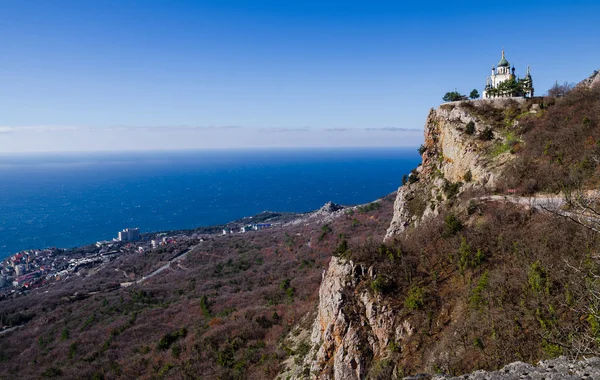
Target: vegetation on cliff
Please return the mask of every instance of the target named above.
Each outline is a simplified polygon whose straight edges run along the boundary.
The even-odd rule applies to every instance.
[[[585,197],[585,191],[597,188],[600,138],[600,88],[577,88],[560,96],[520,100],[504,99],[446,104],[431,112],[426,123],[425,142],[421,149],[423,163],[400,190],[396,201],[394,220],[386,243],[353,245],[338,255],[355,274],[342,291],[345,304],[329,319],[320,319],[314,327],[324,341],[314,352],[317,359],[305,362],[304,374],[321,378],[396,378],[420,372],[460,374],[479,369],[497,369],[513,361],[533,362],[562,355],[573,357],[600,354],[600,284],[599,235],[597,231],[599,203],[593,196]],[[562,202],[563,207],[552,212],[535,205],[535,196]],[[579,193],[587,202],[571,202],[568,194]],[[360,349],[360,355],[348,349],[349,342]],[[578,217],[568,217],[574,211]]]

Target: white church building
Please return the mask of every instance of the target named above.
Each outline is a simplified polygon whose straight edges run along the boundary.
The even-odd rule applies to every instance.
[[[510,63],[506,60],[504,51],[503,49],[501,59],[497,66],[497,68],[493,65],[491,76],[487,78],[485,88],[483,92],[483,98],[488,99],[500,97],[533,97],[534,91],[532,79],[529,66],[528,66],[525,78],[519,78],[515,76],[515,69],[514,64],[511,69]]]

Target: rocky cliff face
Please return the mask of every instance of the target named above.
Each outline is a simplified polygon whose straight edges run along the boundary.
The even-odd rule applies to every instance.
[[[520,109],[525,108],[529,112],[537,112],[537,105],[527,103],[526,99],[516,98],[514,99],[479,100],[476,101],[448,103],[430,111],[425,124],[422,164],[408,177],[408,183],[400,187],[395,204],[394,216],[387,233],[386,240],[402,232],[410,225],[418,222],[424,217],[438,213],[440,206],[461,192],[471,189],[494,189],[498,184],[498,179],[502,168],[511,157],[510,144],[518,143],[508,130],[516,121],[509,119],[499,121],[496,115],[511,107]]]
[[[311,336],[312,348],[307,357],[305,364],[310,367],[310,374],[321,379],[364,379],[373,358],[384,354],[390,339],[389,332],[393,329],[394,311],[377,303],[377,299],[372,297],[365,288],[356,292],[356,287],[364,277],[374,277],[373,270],[334,257],[324,277],[320,290],[320,301]]]
[[[519,142],[509,133],[518,113],[536,112],[537,108],[532,102],[524,100],[475,101],[460,103],[449,103],[430,111],[426,122],[422,164],[409,176],[407,184],[400,187],[394,206],[394,216],[386,238],[392,238],[431,215],[437,215],[443,207],[450,207],[460,193],[467,191],[479,191],[497,188],[503,165],[511,159],[510,149]],[[395,311],[394,305],[387,304],[365,284],[372,284],[378,277],[375,269],[334,257],[324,275],[320,290],[320,300],[310,339],[310,348],[300,368],[286,378],[345,379],[381,378],[397,378],[402,372],[394,359],[398,352],[405,352],[419,349],[411,346],[411,336],[414,332],[413,324],[410,319],[403,320]],[[421,356],[422,363],[443,354],[434,348]],[[515,110],[507,117],[502,117],[508,107]],[[448,310],[444,318],[451,318],[454,311]],[[440,320],[434,323],[449,323]]]

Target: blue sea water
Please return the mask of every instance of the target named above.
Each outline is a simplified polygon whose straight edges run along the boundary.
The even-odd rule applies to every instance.
[[[118,231],[127,227],[140,227],[142,232],[190,228],[224,223],[266,210],[300,212],[317,209],[328,201],[347,205],[369,202],[397,189],[403,175],[419,164],[420,158],[415,149],[337,149],[202,151],[169,153],[164,152],[39,155],[0,155],[0,259],[24,249],[41,248],[53,246],[67,248],[116,237]]]

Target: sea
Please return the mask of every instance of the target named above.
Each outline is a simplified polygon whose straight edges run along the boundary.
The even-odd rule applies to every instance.
[[[420,158],[416,148],[339,149],[283,149],[73,154],[0,154],[0,260],[21,250],[51,247],[69,248],[115,238],[122,228],[139,227],[142,232],[186,229],[221,224],[264,211],[291,212],[304,212],[317,209],[330,200],[337,204],[352,205],[369,202],[393,192],[400,186],[402,176],[418,165]]]

